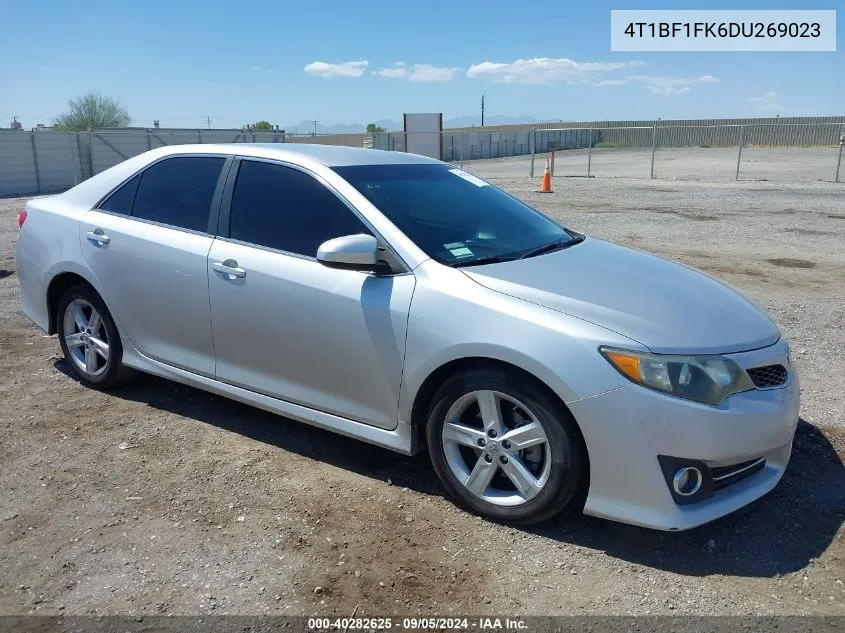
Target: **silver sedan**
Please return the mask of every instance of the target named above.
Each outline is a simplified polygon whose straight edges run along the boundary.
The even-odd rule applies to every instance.
[[[691,268],[570,230],[488,183],[451,165],[414,155],[337,147],[284,144],[179,146],[156,149],[123,162],[60,195],[32,200],[21,213],[16,255],[23,311],[43,330],[57,334],[69,366],[83,384],[108,389],[142,370],[407,454],[426,450],[445,489],[461,506],[492,519],[525,524],[540,521],[573,504],[590,514],[662,530],[688,529],[738,509],[774,488],[787,465],[798,417],[799,385],[787,343],[769,317],[735,289]]]

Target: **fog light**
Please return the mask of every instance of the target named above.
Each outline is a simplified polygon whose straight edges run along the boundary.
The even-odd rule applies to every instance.
[[[698,468],[691,466],[686,466],[677,470],[674,475],[672,483],[674,491],[680,496],[687,497],[694,495],[701,487],[703,478],[701,472]]]

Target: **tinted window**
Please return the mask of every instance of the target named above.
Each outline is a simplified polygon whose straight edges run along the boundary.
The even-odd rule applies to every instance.
[[[164,160],[153,165],[143,172],[134,203],[132,216],[198,231],[206,231],[208,227],[209,215],[212,200],[224,160],[216,157],[178,157]]]
[[[541,246],[573,237],[564,228],[507,193],[461,170],[440,164],[393,164],[337,167],[336,171],[367,198],[429,256],[445,264],[464,265],[496,258],[514,258],[522,256]]]
[[[131,215],[132,205],[141,175],[136,175],[112,193],[99,207],[100,209],[128,215]]]
[[[366,227],[344,203],[321,183],[311,176],[299,170],[263,162],[243,161],[240,166],[232,202],[230,224],[230,236],[234,239],[285,251],[315,257],[320,244],[329,239],[350,234],[370,233]]]

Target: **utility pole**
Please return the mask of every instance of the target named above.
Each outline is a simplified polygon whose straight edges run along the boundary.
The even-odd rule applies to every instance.
[[[209,129],[210,131],[211,127],[211,120],[210,116],[206,116],[208,130]]]
[[[481,127],[485,126],[484,125],[485,100],[484,95],[482,95],[481,98]]]
[[[317,133],[317,127],[318,121],[316,120],[311,121],[313,122],[314,127],[313,136],[316,137]]]

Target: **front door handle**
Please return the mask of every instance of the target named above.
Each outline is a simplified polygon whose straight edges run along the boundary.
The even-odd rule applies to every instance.
[[[213,262],[212,267],[215,271],[224,275],[230,275],[239,278],[244,278],[246,275],[246,271],[238,266],[238,262],[232,259],[228,259],[222,262]]]
[[[93,231],[86,232],[86,237],[90,240],[99,244],[103,245],[108,244],[110,240],[109,236],[104,233],[103,229],[98,228]]]

